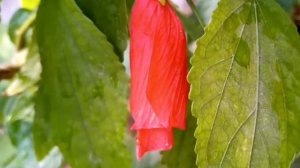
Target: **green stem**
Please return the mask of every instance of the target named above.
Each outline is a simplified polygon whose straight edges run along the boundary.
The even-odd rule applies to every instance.
[[[197,9],[197,8],[192,0],[186,0],[188,4],[192,10],[198,21],[203,30],[204,30],[205,25],[203,20],[202,19],[201,15],[200,14]]]
[[[25,38],[26,37],[24,37],[26,33],[31,27],[34,23],[36,17],[36,13],[33,13],[17,31],[16,34],[17,34],[16,45],[17,50],[20,51],[23,47],[24,42]]]

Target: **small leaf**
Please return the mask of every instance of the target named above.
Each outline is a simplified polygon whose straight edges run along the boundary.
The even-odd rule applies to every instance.
[[[7,33],[7,27],[1,24],[0,25],[0,57],[0,63],[1,65],[5,64],[9,64],[11,58],[15,52],[15,47],[11,41]]]
[[[193,101],[192,112],[198,119],[198,126],[195,133],[197,140],[196,150],[197,156],[197,166],[202,167],[246,167],[261,168],[270,167],[275,168],[279,167],[288,168],[294,156],[300,149],[300,98],[300,69],[299,65],[300,59],[300,39],[293,24],[285,13],[274,0],[222,0],[213,16],[212,22],[206,30],[206,34],[198,42],[198,47],[192,59],[192,68],[189,75],[189,80],[192,86],[190,97]]]
[[[6,163],[10,161],[15,154],[16,156],[16,152],[17,152],[13,145],[12,145],[8,136],[6,135],[1,135],[0,133],[0,151],[1,155],[0,160],[0,167],[4,167]]]
[[[177,12],[177,15],[180,19],[181,20],[187,34],[188,43],[192,42],[196,40],[203,35],[202,27],[201,26],[197,20],[194,16],[185,16],[179,12]]]
[[[43,157],[54,145],[58,146],[63,154],[65,159],[73,168],[120,167],[125,168],[130,167],[130,154],[124,143],[124,139],[127,119],[127,105],[128,77],[126,76],[124,68],[113,51],[113,47],[108,43],[104,35],[95,27],[93,23],[84,16],[73,0],[44,0],[40,5],[37,16],[36,25],[37,39],[40,52],[42,68],[41,80],[39,84],[39,89],[35,100],[36,106],[35,105],[36,113],[33,127],[36,152],[39,158]]]
[[[79,6],[82,10],[85,15],[91,19],[101,32],[103,32],[106,36],[108,41],[114,46],[114,50],[121,59],[123,59],[123,53],[127,47],[128,35],[128,19],[127,4],[126,0],[76,0]]]
[[[11,41],[15,43],[17,42],[17,38],[20,38],[18,34],[18,31],[23,24],[24,24],[31,14],[31,12],[30,10],[21,8],[15,12],[13,16],[10,20],[9,25],[9,34]]]

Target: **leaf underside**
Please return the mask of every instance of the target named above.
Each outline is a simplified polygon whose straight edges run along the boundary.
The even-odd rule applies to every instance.
[[[130,153],[124,144],[124,139],[126,130],[127,108],[126,100],[128,88],[128,78],[117,56],[113,51],[113,47],[109,44],[105,37],[80,11],[73,0],[42,0],[37,16],[36,25],[37,38],[41,56],[41,63],[43,68],[41,78],[39,85],[39,90],[35,99],[36,107],[36,114],[33,128],[34,130],[35,150],[39,158],[44,157],[55,144],[59,147],[68,163],[74,168],[115,167],[130,167]]]
[[[274,0],[222,0],[212,18],[212,23],[206,28],[206,33],[198,42],[198,47],[191,61],[192,67],[189,76],[191,87],[190,97],[193,102],[192,111],[197,120],[198,125],[195,134],[197,141],[195,149],[197,155],[197,167],[241,167],[265,168],[288,167],[294,156],[300,149],[300,65],[300,39],[293,24]]]

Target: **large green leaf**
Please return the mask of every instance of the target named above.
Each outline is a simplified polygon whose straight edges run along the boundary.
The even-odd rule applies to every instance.
[[[117,53],[122,60],[123,54],[127,46],[128,34],[128,19],[127,4],[126,0],[76,0],[79,6],[83,11],[86,16],[90,18],[99,29],[106,35],[109,42],[113,44],[115,52]]]
[[[198,120],[195,134],[197,141],[195,150],[197,154],[197,166],[202,167],[241,167],[265,168],[288,167],[295,154],[300,151],[300,65],[300,39],[290,19],[274,0],[222,0],[213,16],[212,22],[206,30],[206,34],[198,41],[198,47],[192,59],[192,68],[189,75],[189,80],[192,85],[190,97],[193,101],[192,111]]]
[[[128,77],[126,76],[124,68],[113,51],[113,47],[108,43],[105,37],[80,11],[73,0],[43,0],[40,5],[37,16],[36,25],[37,39],[40,52],[42,68],[41,80],[39,84],[39,90],[36,97],[36,112],[34,124],[34,135],[36,152],[39,158],[45,155],[53,145],[58,145],[65,158],[70,163],[73,168],[114,167],[130,167],[130,156],[129,152],[124,144],[124,136],[126,127],[127,111],[127,103]]]
[[[187,128],[185,131],[179,130],[175,130],[174,136],[175,140],[175,145],[171,151],[163,152],[163,154],[162,163],[168,167],[169,168],[195,168],[196,166],[196,156],[194,151],[194,147],[197,140],[193,137],[194,131],[196,127],[196,119],[192,117],[191,112],[189,111],[187,119]]]

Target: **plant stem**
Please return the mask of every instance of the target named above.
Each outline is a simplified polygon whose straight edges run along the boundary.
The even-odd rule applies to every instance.
[[[204,30],[205,25],[200,14],[197,9],[193,1],[191,0],[186,0],[188,4],[192,10],[198,21],[203,30]]]
[[[16,35],[17,33],[16,46],[17,50],[19,51],[25,46],[23,46],[25,38],[26,37],[24,37],[26,33],[31,27],[34,23],[35,22],[36,14],[37,13],[33,13],[33,15],[32,13],[30,17],[29,15],[29,17],[21,27],[17,30]]]

